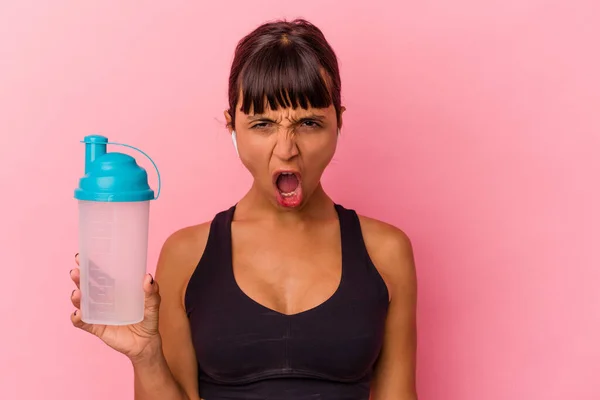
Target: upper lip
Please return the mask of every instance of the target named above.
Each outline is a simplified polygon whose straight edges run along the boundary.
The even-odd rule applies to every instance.
[[[299,171],[292,169],[279,169],[274,172],[273,175],[272,180],[273,178],[273,182],[275,185],[280,174],[285,173],[291,173],[295,174],[298,179],[298,181],[301,181],[301,175]]]

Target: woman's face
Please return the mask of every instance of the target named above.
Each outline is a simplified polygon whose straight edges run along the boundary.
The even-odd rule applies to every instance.
[[[324,108],[314,108],[304,109],[280,108],[273,111],[267,106],[263,114],[256,114],[251,110],[248,115],[240,111],[241,98],[235,115],[235,124],[239,155],[242,162],[254,177],[256,187],[267,196],[269,200],[280,207],[293,208],[301,207],[318,187],[324,170],[331,160],[335,152],[337,141],[338,124],[334,105]],[[226,111],[227,122],[231,127],[231,118]]]

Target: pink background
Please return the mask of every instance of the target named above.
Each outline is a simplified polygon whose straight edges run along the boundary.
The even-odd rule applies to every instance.
[[[600,92],[598,51],[600,7],[596,0],[580,1],[343,1],[202,1],[5,1],[0,4],[0,150],[2,280],[0,284],[0,399],[132,399],[132,374],[128,361],[87,334],[73,328],[69,322],[71,282],[68,277],[77,247],[77,208],[71,194],[83,169],[83,146],[78,142],[85,134],[96,133],[143,148],[159,164],[164,180],[163,197],[152,205],[149,268],[152,272],[161,244],[173,230],[208,219],[237,200],[247,189],[251,179],[239,162],[223,125],[228,70],[236,41],[262,21],[279,17],[305,16],[321,27],[340,56],[344,102],[348,109],[339,150],[323,181],[337,202],[402,227],[413,239],[419,276],[419,391],[421,400],[591,400],[600,398],[600,257],[599,252]]]

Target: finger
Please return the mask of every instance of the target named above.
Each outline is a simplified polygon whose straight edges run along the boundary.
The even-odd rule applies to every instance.
[[[82,321],[81,316],[81,312],[78,308],[74,313],[71,313],[71,319],[73,326],[74,326],[87,332],[100,337],[104,328],[105,330],[105,326],[101,325],[89,324]]]
[[[79,290],[80,286],[80,270],[79,268],[75,268],[69,271],[69,273],[71,278],[76,285],[76,286]]]
[[[145,310],[150,313],[154,312],[158,312],[158,308],[160,304],[160,300],[159,287],[157,282],[153,278],[151,274],[147,274],[145,278],[143,283],[143,287],[145,294]]]
[[[73,306],[77,309],[81,308],[80,307],[81,295],[81,291],[78,289],[76,289],[72,291],[71,295],[71,299]]]
[[[161,300],[159,292],[159,285],[153,278],[151,274],[147,274],[143,283],[143,287],[145,295],[145,300],[144,319],[142,323],[143,329],[149,334],[155,334],[158,328],[158,324],[159,308]]]

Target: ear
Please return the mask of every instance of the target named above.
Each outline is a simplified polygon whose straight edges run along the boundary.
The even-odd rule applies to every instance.
[[[232,118],[228,110],[225,110],[224,112],[224,116],[226,120],[226,126],[230,134],[231,134],[233,130],[233,126],[232,122],[233,122]]]
[[[338,125],[338,129],[341,129],[343,124],[343,115],[346,110],[346,107],[342,106],[341,105],[340,109]]]

